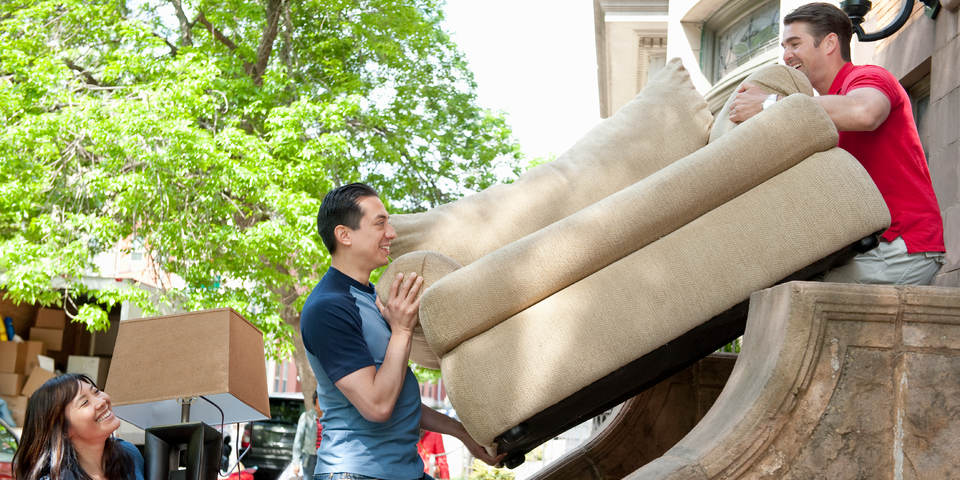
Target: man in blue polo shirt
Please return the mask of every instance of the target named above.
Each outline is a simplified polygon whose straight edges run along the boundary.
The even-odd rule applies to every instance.
[[[501,458],[492,456],[471,438],[461,423],[421,404],[417,380],[408,366],[413,327],[418,323],[419,291],[423,281],[416,274],[398,275],[391,288],[390,301],[385,305],[380,302],[369,279],[373,270],[387,263],[391,242],[396,236],[387,212],[376,191],[367,185],[356,183],[334,189],[325,196],[318,213],[318,231],[331,256],[331,267],[308,297],[301,315],[301,331],[308,358],[318,382],[318,401],[325,414],[323,434],[314,474],[317,479],[362,479],[366,478],[408,480],[427,478],[416,448],[420,428],[456,436],[473,455],[490,464],[497,464]]]

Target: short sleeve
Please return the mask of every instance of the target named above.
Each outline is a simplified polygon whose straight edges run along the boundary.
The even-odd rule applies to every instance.
[[[873,88],[880,91],[887,97],[891,104],[891,108],[899,108],[902,98],[898,91],[901,87],[894,77],[883,68],[867,65],[859,68],[849,80],[846,91],[848,92],[860,88]]]
[[[360,313],[352,302],[345,298],[332,296],[322,301],[315,302],[305,308],[301,316],[301,330],[305,347],[317,359],[332,383],[353,372],[376,364],[364,340]]]

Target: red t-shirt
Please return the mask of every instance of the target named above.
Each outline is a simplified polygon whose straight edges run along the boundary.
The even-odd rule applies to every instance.
[[[926,252],[944,252],[943,224],[928,168],[914,120],[910,101],[906,92],[892,74],[881,67],[872,65],[856,66],[848,62],[842,68],[834,80],[829,91],[830,95],[843,95],[855,89],[867,87],[882,91],[890,101],[891,107],[889,116],[876,130],[868,132],[839,132],[839,146],[853,155],[865,168],[877,186],[891,214],[891,227],[881,236],[889,242],[902,235],[909,253]]]

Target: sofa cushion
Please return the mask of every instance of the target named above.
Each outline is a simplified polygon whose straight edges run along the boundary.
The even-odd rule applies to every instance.
[[[767,66],[753,73],[741,82],[716,116],[710,132],[709,142],[713,142],[738,125],[729,120],[730,107],[740,85],[749,82],[755,84],[769,93],[775,93],[783,97],[796,93],[800,93],[813,97],[813,88],[806,76],[797,70],[783,65],[776,64]]]
[[[392,252],[397,256],[416,250],[438,251],[465,265],[498,248],[567,216],[649,175],[706,144],[712,117],[704,101],[693,85],[679,60],[672,60],[653,78],[636,98],[591,130],[571,148],[554,161],[532,168],[513,183],[493,186],[483,191],[421,213],[391,216],[391,221],[399,236],[392,242]]]
[[[632,185],[540,230],[498,249],[440,280],[424,293],[420,310],[421,323],[432,347],[441,356],[460,343],[641,248],[791,167],[814,153],[830,149],[837,144],[838,133],[826,112],[809,96],[794,94],[749,120],[751,127],[738,129]]]
[[[888,225],[890,218],[882,198],[860,163],[844,151],[836,148],[814,155],[790,169],[630,255],[581,280],[461,344],[441,358],[442,373],[449,397],[468,431],[477,441],[487,444],[512,427],[747,298],[751,292],[766,287],[845,246]]]
[[[421,288],[421,294],[439,279],[460,268],[459,264],[451,258],[437,252],[425,251],[415,251],[403,255],[393,260],[388,267],[382,274],[376,285],[376,292],[381,301],[385,303],[388,301],[391,287],[398,273],[408,274],[413,272],[423,277],[423,284]],[[421,366],[433,369],[440,369],[439,357],[428,344],[423,333],[422,325],[418,324],[414,330],[410,360]]]

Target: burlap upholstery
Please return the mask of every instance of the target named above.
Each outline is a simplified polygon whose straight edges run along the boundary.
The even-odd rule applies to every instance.
[[[390,248],[396,256],[416,250],[430,250],[440,252],[465,265],[498,248],[567,216],[649,175],[706,144],[712,119],[706,104],[695,88],[680,61],[671,61],[651,80],[640,94],[611,117],[598,124],[571,148],[557,159],[529,170],[514,183],[494,186],[483,191],[422,213],[391,216],[391,222],[399,235]]]
[[[797,70],[783,65],[769,65],[758,70],[747,77],[739,86],[748,82],[755,84],[769,93],[775,93],[783,97],[796,93],[800,93],[813,97],[813,89],[807,77]],[[730,107],[736,93],[736,88],[715,118],[714,123],[710,131],[709,142],[713,142],[738,125],[729,120]]]
[[[376,286],[377,295],[383,303],[388,301],[391,287],[398,273],[408,274],[414,272],[424,278],[421,292],[427,289],[439,279],[461,267],[456,261],[437,252],[425,251],[415,251],[399,257],[391,262],[387,269],[382,274]],[[415,328],[413,337],[410,360],[419,365],[433,369],[440,369],[440,360],[425,338],[422,327],[419,323]]]
[[[491,444],[498,435],[694,328],[765,287],[888,225],[887,208],[869,177],[856,160],[836,147],[837,133],[823,111],[804,95],[790,96],[731,132],[730,126],[715,125],[712,145],[706,145],[705,105],[676,61],[635,100],[595,129],[557,161],[531,170],[514,184],[498,186],[421,214],[393,216],[398,235],[391,250],[398,255],[415,250],[434,250],[452,257],[447,268],[418,270],[436,252],[399,256],[389,272],[412,268],[430,278],[421,306],[421,323],[430,346],[439,354],[447,393],[468,431],[482,444]],[[804,77],[793,70],[775,66],[747,78],[779,94],[813,91]],[[727,119],[726,109],[717,117],[720,124]]]
[[[836,146],[838,137],[829,116],[807,95],[792,95],[752,119],[753,127],[738,129],[632,185],[538,231],[511,243],[444,277],[425,292],[421,302],[420,316],[428,342],[437,354],[442,355],[460,343],[639,249],[798,163],[813,154]],[[797,144],[796,137],[805,138],[804,142]],[[456,322],[445,321],[456,317]]]
[[[752,291],[764,288],[842,247],[889,225],[889,216],[883,200],[867,173],[851,155],[836,148],[814,156],[656,241],[460,344],[441,358],[443,376],[449,397],[468,431],[479,443],[491,444],[498,435],[571,394],[675,338],[748,297]]]

